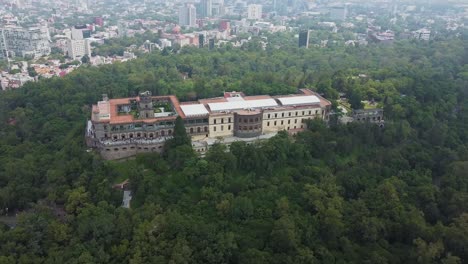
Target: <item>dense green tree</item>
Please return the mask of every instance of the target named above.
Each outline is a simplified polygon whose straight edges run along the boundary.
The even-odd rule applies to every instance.
[[[264,51],[256,40],[240,49],[225,47],[213,50],[186,47],[147,54],[135,60],[98,67],[81,67],[63,78],[52,78],[26,84],[20,89],[3,92],[0,97],[0,221],[15,225],[12,229],[0,225],[0,262],[13,263],[218,263],[465,263],[467,259],[468,229],[467,163],[468,159],[468,103],[466,51],[460,38],[437,39],[427,43],[398,41],[391,46],[342,47],[336,45],[322,48],[298,49],[291,33],[267,35],[270,43]],[[307,129],[292,138],[285,130],[269,140],[253,143],[235,142],[229,146],[214,144],[203,158],[194,153],[182,119],[177,117],[173,138],[167,142],[164,154],[142,154],[133,159],[118,162],[102,160],[97,153],[87,151],[83,139],[84,122],[90,115],[90,107],[105,92],[112,98],[135,96],[142,90],[150,90],[156,95],[175,94],[183,101],[222,95],[223,91],[236,90],[249,94],[290,94],[305,86],[333,99],[343,92],[354,109],[363,108],[362,100],[374,101],[385,109],[385,127],[356,123],[345,125],[317,120],[306,121]],[[150,34],[141,38],[112,40],[94,50],[100,54],[119,54],[125,45],[144,38],[156,41],[157,37]],[[122,191],[111,187],[127,179],[132,193],[131,209],[121,208]],[[333,110],[337,110],[339,100],[333,100]]]

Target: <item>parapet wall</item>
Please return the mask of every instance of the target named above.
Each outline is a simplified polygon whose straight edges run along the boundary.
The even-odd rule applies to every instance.
[[[99,145],[98,149],[102,157],[107,160],[113,160],[122,159],[134,156],[141,153],[150,153],[154,152],[158,153],[162,153],[164,146],[164,142],[158,142],[160,143],[149,144],[145,144],[131,143],[123,145],[117,146],[109,146]]]

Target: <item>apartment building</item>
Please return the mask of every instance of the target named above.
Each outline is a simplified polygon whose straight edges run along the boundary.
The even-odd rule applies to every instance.
[[[49,55],[51,51],[49,40],[50,38],[47,27],[33,27],[25,28],[17,26],[6,26],[0,28],[0,59],[3,59],[17,57],[26,57],[37,58],[45,55]]]
[[[91,56],[91,51],[90,40],[86,39],[68,39],[67,42],[67,54],[70,58],[79,60],[80,59],[84,56],[86,55]]]
[[[191,27],[195,27],[196,25],[196,17],[197,19],[196,13],[196,9],[194,5],[189,3],[187,3],[179,9],[179,25],[182,26]]]

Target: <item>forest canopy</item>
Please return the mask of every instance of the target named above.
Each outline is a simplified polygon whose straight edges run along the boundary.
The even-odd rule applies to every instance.
[[[216,50],[184,48],[176,53],[167,52],[153,53],[132,61],[99,67],[82,67],[63,78],[54,78],[27,84],[21,89],[0,93],[0,210],[18,213],[17,224],[13,229],[0,225],[0,263],[467,263],[468,253],[468,48],[463,40],[454,38],[427,42],[403,41],[390,46],[349,47],[261,49],[253,45],[237,49],[227,46]],[[131,160],[116,162],[103,161],[96,153],[86,151],[84,140],[85,124],[90,115],[90,106],[105,93],[111,98],[130,96],[149,89],[154,95],[177,94],[183,101],[221,95],[223,91],[236,90],[249,94],[288,94],[305,87],[313,89],[330,99],[338,113],[336,101],[340,95],[356,101],[375,100],[385,108],[385,128],[367,124],[340,124],[332,120],[329,124],[311,120],[308,130],[292,138],[282,132],[270,140],[250,145],[239,143],[232,144],[229,152],[224,145],[214,145],[202,159],[194,153],[184,135],[172,142],[164,155],[153,154],[141,155]],[[129,178],[133,197],[131,209],[121,208],[122,193],[111,186]]]

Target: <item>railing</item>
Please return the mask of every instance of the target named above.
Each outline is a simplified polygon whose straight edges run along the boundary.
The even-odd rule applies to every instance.
[[[172,136],[164,136],[166,137],[161,137],[150,139],[149,138],[143,139],[136,139],[136,138],[120,140],[101,140],[99,141],[99,145],[104,146],[118,146],[131,144],[135,144],[148,145],[153,144],[162,143],[170,139],[172,139]]]
[[[147,127],[142,127],[124,128],[119,128],[111,129],[111,132],[120,132],[124,133],[125,132],[144,131],[154,131],[164,129],[173,129],[174,127],[174,125],[161,125],[159,126],[155,126],[151,127],[145,126]]]

